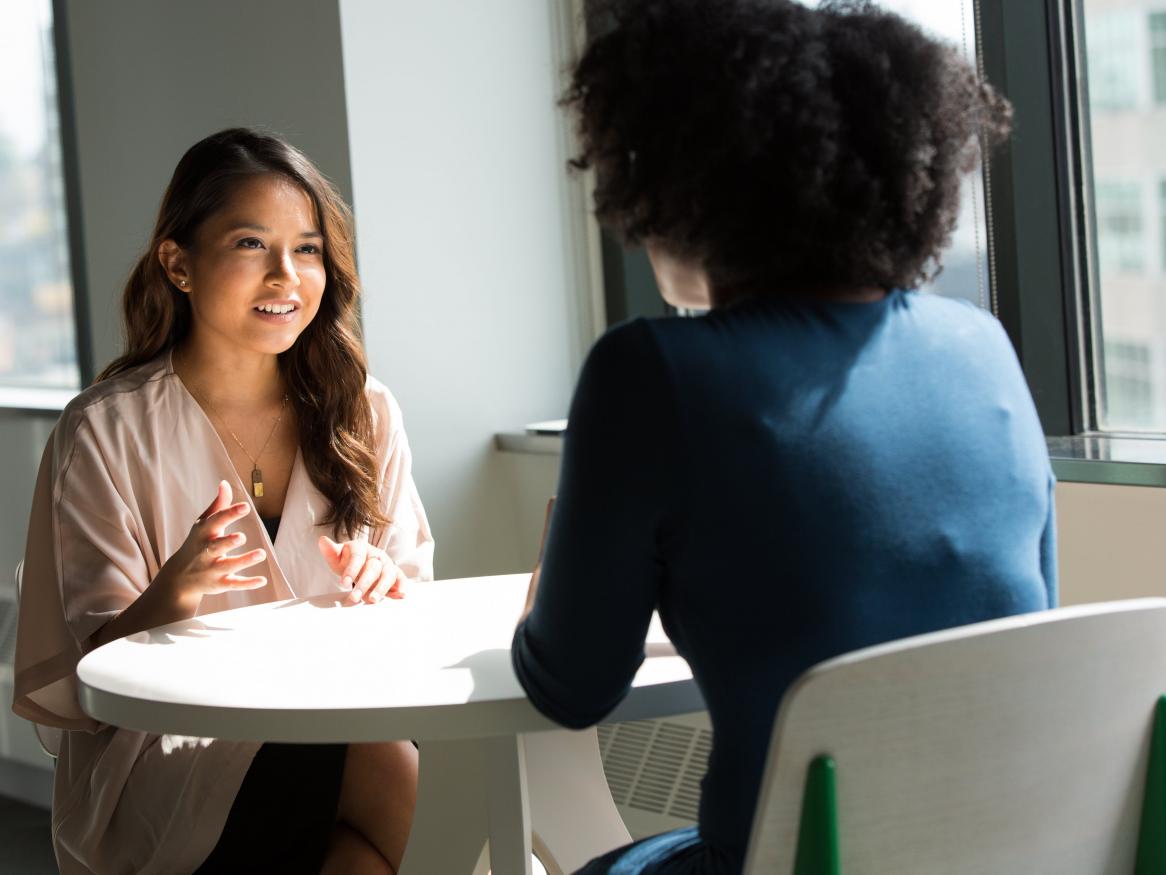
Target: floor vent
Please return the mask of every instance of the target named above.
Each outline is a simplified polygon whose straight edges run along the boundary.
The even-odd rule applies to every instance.
[[[598,729],[600,753],[615,804],[694,822],[698,815],[701,778],[706,770],[712,739],[710,730],[665,720],[600,725]]]

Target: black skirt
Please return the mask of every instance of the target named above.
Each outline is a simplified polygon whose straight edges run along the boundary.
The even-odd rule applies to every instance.
[[[318,875],[326,855],[336,816],[347,751],[346,744],[290,744],[266,743],[257,753],[246,775],[230,811],[222,833],[213,851],[196,871],[196,875],[249,872],[278,872],[284,875],[299,873]]]

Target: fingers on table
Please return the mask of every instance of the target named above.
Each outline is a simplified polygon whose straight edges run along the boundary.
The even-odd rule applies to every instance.
[[[382,579],[385,568],[385,563],[381,556],[374,552],[370,552],[352,585],[352,591],[349,598],[353,603],[362,600],[369,602],[379,601],[383,594],[376,594],[376,588]]]
[[[342,564],[344,560],[344,545],[335,541],[326,535],[320,535],[318,542],[321,552],[331,569],[338,574],[342,574],[343,570]]]
[[[392,594],[398,583],[398,572],[394,564],[386,557],[381,559],[382,565],[380,576],[368,594],[367,601],[376,602],[386,597],[399,597]]]
[[[387,598],[399,599],[404,598],[406,586],[408,579],[404,572],[394,566],[394,570],[395,576],[391,585],[386,593]]]
[[[369,554],[369,547],[364,541],[354,540],[345,543],[341,554],[342,571],[341,575],[343,586],[354,586],[358,575],[364,567]]]

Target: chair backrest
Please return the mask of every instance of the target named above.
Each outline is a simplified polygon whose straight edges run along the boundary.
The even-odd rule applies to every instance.
[[[1007,618],[910,638],[850,653],[813,667],[791,686],[778,711],[745,867],[747,875],[793,872],[810,763],[824,754],[834,761],[839,867],[841,875],[935,873],[950,875],[1026,872],[1089,875],[1133,873],[1155,707],[1166,686],[1166,599],[1156,598],[1087,605]],[[798,872],[822,871],[799,861]]]
[[[34,730],[39,744],[46,754],[55,760],[59,756],[62,740],[63,730],[55,727],[50,727],[39,724],[33,723]],[[17,602],[19,606],[22,583],[23,569],[23,559],[17,565],[15,571],[15,579]]]

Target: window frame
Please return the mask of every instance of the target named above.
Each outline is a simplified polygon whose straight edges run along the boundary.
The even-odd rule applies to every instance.
[[[1085,194],[1092,186],[1084,79],[1077,76],[1083,57],[1081,0],[1054,0],[1020,4],[1003,0],[976,0],[981,26],[977,31],[985,78],[1013,102],[1017,125],[1011,140],[990,156],[989,211],[999,318],[1015,347],[1029,383],[1046,435],[1080,435],[1096,429],[1094,364],[1100,364],[1101,350],[1090,330],[1095,273],[1096,240],[1090,229]]]
[[[57,79],[57,97],[67,233],[72,291],[74,330],[80,385],[81,390],[91,384],[95,376],[93,341],[89,313],[79,173],[78,142],[74,107],[72,69],[68,33],[68,0],[51,0],[55,72]]]

